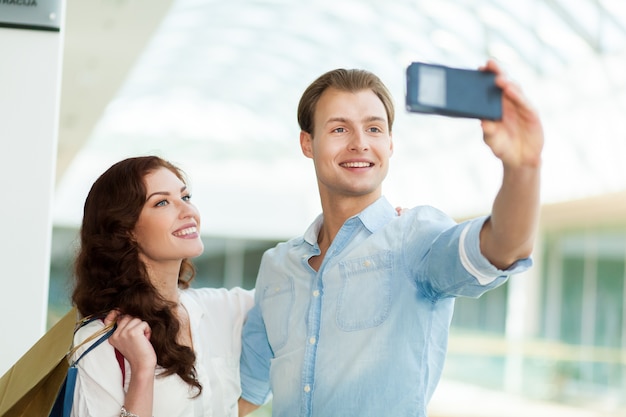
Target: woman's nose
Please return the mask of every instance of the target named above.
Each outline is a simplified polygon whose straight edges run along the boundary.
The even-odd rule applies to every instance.
[[[197,209],[192,204],[185,202],[181,202],[181,204],[179,207],[179,216],[182,218],[194,217],[195,218],[199,217]]]

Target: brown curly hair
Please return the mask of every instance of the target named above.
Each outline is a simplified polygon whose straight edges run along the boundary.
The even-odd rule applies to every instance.
[[[151,327],[151,341],[157,356],[157,363],[165,369],[161,376],[177,374],[187,383],[198,390],[198,396],[202,389],[194,366],[196,357],[193,350],[176,342],[176,336],[181,326],[173,311],[175,304],[164,299],[150,281],[145,265],[139,258],[139,246],[131,235],[146,200],[147,191],[144,180],[147,174],[160,168],[167,168],[186,184],[184,172],[172,164],[156,156],[143,156],[123,160],[113,165],[96,180],[86,198],[80,236],[80,248],[74,263],[75,280],[72,301],[83,316],[104,315],[114,309],[146,321]],[[180,267],[178,283],[180,288],[187,288],[195,275],[195,270],[190,260],[184,259]]]

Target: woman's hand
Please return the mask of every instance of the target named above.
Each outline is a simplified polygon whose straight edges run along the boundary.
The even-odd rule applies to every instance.
[[[157,362],[156,354],[152,345],[150,342],[151,330],[147,322],[141,320],[130,316],[121,314],[118,310],[113,310],[108,314],[104,320],[105,325],[117,322],[117,328],[109,339],[109,343],[115,347],[124,357],[129,363],[134,373],[143,370],[148,370],[152,376]]]
[[[105,326],[115,322],[118,326],[112,336],[108,339],[109,343],[119,351],[130,364],[131,374],[129,383],[123,406],[129,412],[139,416],[153,416],[153,405],[155,370],[157,362],[156,354],[150,340],[151,330],[148,323],[137,318],[121,314],[118,310],[112,310],[104,320]]]
[[[409,208],[404,208],[400,206],[397,206],[395,209],[398,216],[400,216],[405,213],[408,209]]]

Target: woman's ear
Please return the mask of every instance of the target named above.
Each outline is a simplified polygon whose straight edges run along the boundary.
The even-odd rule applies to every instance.
[[[129,241],[133,243],[137,243],[136,237],[133,229],[126,231],[126,235]]]

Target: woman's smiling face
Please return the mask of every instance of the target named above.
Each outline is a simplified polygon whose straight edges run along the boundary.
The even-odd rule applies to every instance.
[[[166,168],[160,168],[148,173],[144,178],[146,190],[146,200],[133,231],[134,237],[140,248],[140,257],[148,267],[166,263],[176,262],[180,263],[184,258],[192,258],[200,255],[204,249],[200,234],[200,216],[198,210],[190,201],[191,195],[185,183],[174,173]]]

